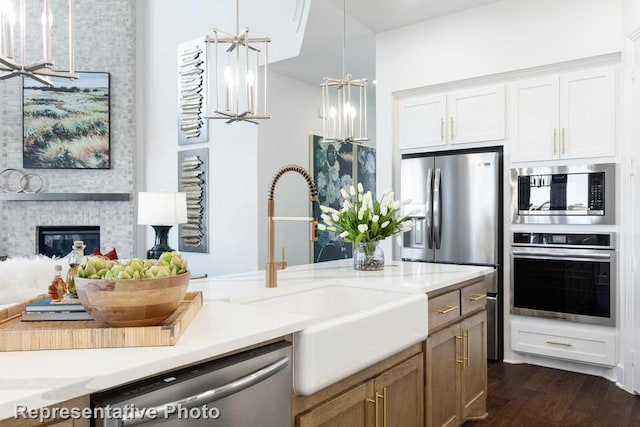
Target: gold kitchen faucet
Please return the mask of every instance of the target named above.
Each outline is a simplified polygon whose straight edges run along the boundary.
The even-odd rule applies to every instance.
[[[316,231],[318,223],[317,219],[318,215],[318,193],[310,173],[304,168],[298,165],[292,164],[284,166],[277,171],[272,179],[268,195],[268,260],[266,266],[266,277],[267,287],[272,288],[277,287],[277,271],[282,270],[287,268],[287,263],[285,257],[285,247],[282,248],[282,261],[275,261],[275,221],[299,221],[310,222],[310,241],[317,241]],[[275,205],[274,194],[276,185],[280,177],[288,172],[296,172],[304,177],[308,185],[313,216],[309,217],[275,217]]]

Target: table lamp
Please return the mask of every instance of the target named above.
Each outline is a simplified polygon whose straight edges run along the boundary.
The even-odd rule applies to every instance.
[[[140,192],[138,195],[138,224],[151,225],[155,231],[155,244],[147,253],[147,259],[158,259],[163,252],[168,252],[175,251],[168,244],[168,235],[169,231],[173,225],[187,223],[187,214],[186,193],[182,192]]]

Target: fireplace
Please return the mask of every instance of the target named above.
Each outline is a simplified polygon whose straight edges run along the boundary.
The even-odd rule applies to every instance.
[[[100,226],[37,226],[37,253],[52,257],[65,257],[72,249],[73,241],[78,240],[83,240],[86,246],[84,254],[91,254],[94,249],[100,249]]]

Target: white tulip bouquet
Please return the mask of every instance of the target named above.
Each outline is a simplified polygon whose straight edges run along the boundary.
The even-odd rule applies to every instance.
[[[323,213],[321,217],[324,223],[318,225],[318,229],[332,231],[348,242],[353,242],[355,246],[361,243],[380,241],[395,234],[411,230],[412,221],[406,219],[409,215],[401,216],[401,206],[408,204],[410,200],[401,202],[394,200],[394,193],[390,189],[384,192],[382,199],[374,202],[370,191],[364,192],[362,184],[358,182],[357,189],[353,186],[348,189],[342,188],[341,193],[344,200],[343,207],[340,211],[324,205],[319,207]]]

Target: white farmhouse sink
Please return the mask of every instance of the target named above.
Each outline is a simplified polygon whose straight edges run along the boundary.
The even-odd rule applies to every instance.
[[[428,312],[427,297],[423,294],[410,294],[399,292],[344,286],[329,286],[272,297],[249,303],[253,306],[271,310],[304,314],[315,319],[312,325],[294,335],[294,362],[293,366],[294,388],[298,395],[309,395],[394,354],[409,346],[426,338],[428,327]]]

